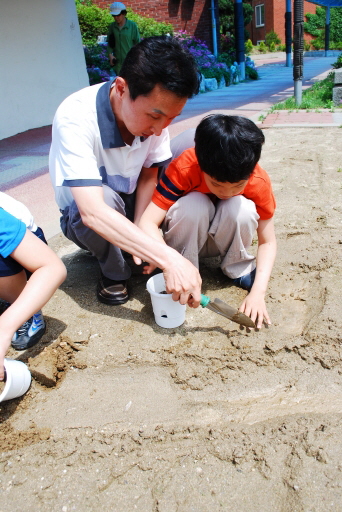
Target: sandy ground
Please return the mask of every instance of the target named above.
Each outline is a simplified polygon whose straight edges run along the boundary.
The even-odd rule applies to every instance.
[[[50,242],[68,266],[68,278],[44,309],[48,330],[41,343],[29,351],[20,353],[20,359],[28,363],[34,377],[31,388],[24,397],[1,404],[0,449],[0,511],[74,511],[211,512],[216,511],[257,512],[342,511],[342,367],[341,363],[342,215],[341,197],[342,177],[342,128],[279,128],[265,130],[266,141],[261,162],[271,175],[278,204],[276,218],[279,252],[269,288],[268,304],[273,326],[258,332],[248,332],[206,309],[187,310],[186,321],[181,327],[167,330],[155,325],[145,277],[135,267],[132,282],[132,299],[124,306],[113,308],[97,303],[94,294],[97,278],[97,268],[93,258],[58,235]],[[206,261],[201,268],[204,293],[238,306],[246,292],[232,286],[211,261]]]

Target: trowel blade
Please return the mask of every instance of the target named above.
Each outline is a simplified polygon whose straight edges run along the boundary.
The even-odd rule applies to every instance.
[[[210,302],[206,307],[212,311],[225,317],[234,322],[247,327],[254,328],[256,327],[254,323],[251,318],[235,309],[219,299],[215,298],[214,301]]]

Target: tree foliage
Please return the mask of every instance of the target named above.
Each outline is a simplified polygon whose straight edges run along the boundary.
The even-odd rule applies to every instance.
[[[316,14],[308,13],[305,15],[307,20],[304,24],[304,28],[305,32],[309,33],[317,39],[323,41],[325,36],[326,13],[326,9],[322,7],[316,7]],[[330,8],[330,40],[337,43],[342,41],[342,8]]]
[[[220,21],[220,31],[222,34],[233,33],[235,29],[234,24],[234,0],[218,0],[219,13]],[[243,4],[244,26],[251,22],[253,14],[253,9],[251,5],[247,1],[243,0]]]

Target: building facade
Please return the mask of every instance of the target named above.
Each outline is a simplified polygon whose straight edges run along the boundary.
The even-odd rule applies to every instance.
[[[1,2],[0,31],[0,67],[1,71],[0,90],[0,110],[1,114],[0,131],[0,140],[26,130],[52,124],[53,117],[58,106],[66,96],[89,84],[77,15],[74,0],[61,0],[50,2],[43,0],[13,0]]]
[[[285,22],[286,0],[251,0],[250,3],[253,8],[253,18],[251,23],[246,28],[249,32],[251,41],[255,45],[262,41],[265,41],[266,34],[272,31],[276,32],[281,41],[282,44],[285,44]],[[304,0],[304,22],[306,13],[315,13],[317,5]],[[313,39],[311,35],[305,33],[304,38],[307,42]],[[292,25],[293,23],[293,0],[292,2]]]

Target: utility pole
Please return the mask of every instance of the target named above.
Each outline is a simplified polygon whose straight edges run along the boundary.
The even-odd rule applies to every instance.
[[[235,0],[234,7],[234,15],[236,43],[236,57],[240,70],[240,74],[241,80],[245,80],[245,51],[244,28],[244,24],[243,7],[242,0]]]
[[[286,56],[286,67],[291,67],[291,63],[292,43],[292,12],[291,14],[292,9],[291,0],[286,0],[285,24],[285,34]]]
[[[303,35],[304,25],[304,4],[303,0],[294,0],[294,58],[293,60],[294,64],[293,69],[294,87],[294,91],[295,101],[296,105],[300,105],[302,101],[302,90],[303,68],[303,61],[304,39]]]
[[[212,32],[213,49],[213,53],[216,58],[218,54],[217,35],[216,19],[215,4],[215,0],[211,0],[211,7],[209,8],[211,11]]]

